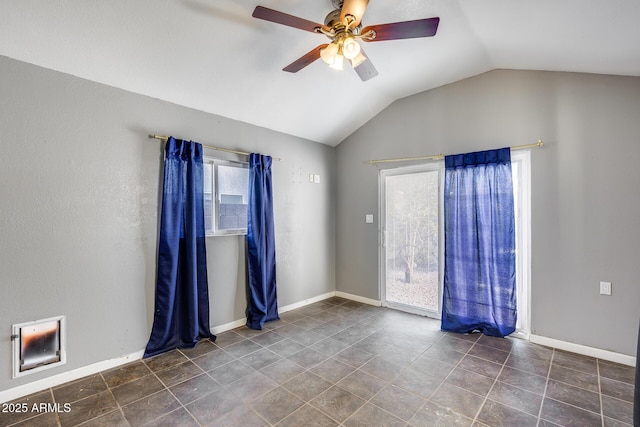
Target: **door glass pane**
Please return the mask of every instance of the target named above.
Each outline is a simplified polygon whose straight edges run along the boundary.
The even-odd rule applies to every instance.
[[[438,261],[439,247],[438,226],[439,206],[439,171],[427,171],[423,172],[389,176],[385,178],[385,245],[386,278],[385,298],[388,303],[396,303],[427,311],[438,312],[439,306],[439,265]]]

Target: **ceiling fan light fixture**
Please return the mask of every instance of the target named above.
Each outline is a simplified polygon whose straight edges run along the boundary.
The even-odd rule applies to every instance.
[[[360,44],[352,37],[348,37],[343,41],[343,46],[344,56],[348,59],[352,60],[360,54],[361,48]]]
[[[329,67],[336,70],[342,71],[343,69],[344,56],[339,53],[335,55],[333,63],[330,64]]]
[[[315,48],[285,67],[283,71],[294,73],[299,71],[320,58],[333,69],[341,70],[346,57],[362,81],[366,81],[379,74],[371,62],[361,49],[360,40],[367,42],[431,37],[435,35],[440,21],[439,17],[411,20],[363,27],[362,18],[370,0],[332,0],[335,9],[325,17],[324,24],[320,24],[282,12],[262,6],[256,6],[252,15],[253,17],[317,34],[324,34],[330,41]]]
[[[339,49],[336,43],[332,42],[324,48],[320,50],[320,56],[323,61],[329,65],[332,65],[335,61],[335,59]]]

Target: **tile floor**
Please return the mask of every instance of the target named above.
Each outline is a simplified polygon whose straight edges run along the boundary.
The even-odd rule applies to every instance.
[[[512,426],[516,427],[537,426],[628,426],[632,424],[633,368],[534,345],[521,340],[492,338],[480,335],[459,335],[440,332],[438,321],[387,309],[374,307],[338,298],[333,298],[280,315],[282,320],[266,323],[264,331],[254,331],[243,327],[219,335],[216,343],[202,341],[194,350],[174,351],[143,361],[138,361],[20,399],[14,403],[60,403],[61,412],[14,414],[0,413],[0,426],[222,426],[345,426]]]

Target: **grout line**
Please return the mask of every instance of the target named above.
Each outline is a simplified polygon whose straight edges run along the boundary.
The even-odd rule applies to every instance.
[[[113,398],[117,406],[117,411],[119,411],[122,416],[122,418],[128,423],[126,424],[130,424],[125,415],[122,407],[115,397],[114,393],[113,395],[112,387],[109,386],[106,380],[103,375],[104,370],[98,373],[107,388],[107,389]],[[87,420],[80,424],[86,423],[99,417],[99,416],[93,418],[89,420]],[[105,415],[107,414],[103,414],[101,415]],[[62,423],[59,424],[62,425]]]
[[[40,402],[34,402],[28,405],[29,413],[30,415],[9,424],[6,426],[9,427],[16,426],[26,421],[31,420],[43,414],[38,412],[34,414],[30,409],[32,405]],[[53,403],[56,403],[55,397],[53,393],[53,387],[49,387],[32,394],[38,394],[43,393],[47,391],[51,394]],[[13,402],[19,403],[23,400],[31,396],[32,395],[27,395],[4,403],[9,404]],[[61,425],[58,413],[56,418],[59,427]]]
[[[317,408],[303,398],[283,387],[284,386],[276,381],[277,385],[276,388],[281,387],[304,402],[304,404],[286,416],[285,419],[306,406],[318,410],[333,420],[340,426],[344,426],[369,404],[386,413],[400,419],[408,426],[411,419],[421,411],[428,407],[429,402],[439,407],[446,408],[431,401],[438,393],[441,389],[444,383],[452,376],[454,371],[459,368],[465,357],[469,356],[473,348],[486,347],[508,354],[500,365],[500,369],[493,380],[487,393],[483,396],[477,393],[458,386],[453,385],[483,398],[482,403],[473,418],[473,423],[481,423],[478,419],[481,412],[489,399],[490,394],[495,387],[501,374],[504,372],[505,367],[519,371],[523,370],[505,365],[511,357],[516,354],[512,345],[508,352],[501,348],[493,347],[480,342],[481,334],[475,341],[467,340],[471,344],[466,351],[454,350],[464,355],[452,367],[449,373],[442,378],[433,392],[426,398],[421,395],[414,392],[393,384],[393,381],[400,376],[397,375],[390,381],[380,378],[384,383],[381,389],[376,392],[368,400],[356,394],[353,394],[364,401],[363,405],[356,410],[349,414],[347,418],[342,422],[334,419],[334,417]],[[321,335],[321,340],[310,345],[306,345],[277,332],[279,328],[271,329],[265,329],[262,333],[250,336],[246,336],[236,332],[232,332],[242,338],[242,341],[247,340],[255,343],[254,338],[267,333],[274,333],[281,336],[285,340],[287,339],[303,346],[303,349],[312,349],[317,343],[330,338],[348,329],[361,326],[365,336],[354,342],[344,343],[349,345],[347,347],[333,354],[328,355],[320,351],[324,358],[320,363],[333,359],[340,353],[349,349],[357,349],[356,344],[373,337],[377,334],[382,331],[393,329],[393,315],[391,319],[380,318],[372,323],[369,322],[375,319],[390,309],[382,308],[374,314],[363,317],[365,313],[357,314],[361,307],[344,307],[348,311],[342,311],[338,314],[332,311],[337,307],[341,307],[345,304],[337,304],[330,303],[319,311],[309,315],[302,315],[294,322],[283,321],[279,327],[285,327],[289,325],[301,328],[309,332],[311,328],[304,327],[294,324],[300,320],[309,319],[316,321],[325,318],[331,319],[313,327],[333,324],[328,323],[333,320],[340,319],[348,319],[349,322],[344,321],[345,326],[330,336]],[[407,421],[389,411],[376,405],[373,401],[384,390],[390,387],[396,387],[404,392],[420,397],[423,401]],[[147,365],[145,360],[140,360],[148,370],[161,385],[161,389],[128,403],[127,406],[166,390],[179,404],[175,409],[159,416],[153,420],[147,421],[147,425],[151,425],[159,419],[182,409],[183,409],[192,417],[196,424],[201,425],[197,419],[177,397],[164,381],[159,378],[156,371],[152,371]],[[550,374],[554,365],[561,366],[556,363],[559,359],[561,353],[553,347],[546,376],[526,371],[522,371],[529,374],[538,376],[545,379],[544,389],[542,393],[542,399],[538,413],[537,420],[537,425],[540,426],[543,420],[541,417],[543,410],[545,399],[557,400],[547,396],[551,379]],[[417,360],[422,357],[429,357],[425,354],[432,348],[448,340],[446,337],[453,339],[460,339],[453,335],[445,333],[440,335],[422,351],[416,352],[414,360],[405,360],[406,364],[404,363],[397,365],[400,367],[397,372],[403,373],[408,372]],[[225,385],[221,384],[213,378],[209,372],[194,362],[195,357],[193,358],[184,353],[181,349],[177,349],[178,353],[184,356],[185,360],[163,369],[168,369],[177,366],[188,361],[196,365],[198,372],[192,377],[181,381],[171,387],[184,383],[204,374],[218,384],[222,389],[226,389]],[[598,395],[600,402],[600,411],[601,425],[604,427],[605,423],[605,419],[603,403],[602,382],[601,371],[604,367],[605,362],[596,357],[596,372],[598,388]],[[107,387],[105,391],[108,390],[117,405],[113,410],[82,422],[86,423],[108,414],[113,414],[117,410],[123,418],[128,424],[128,421],[124,414],[123,407],[115,398],[113,391],[117,386],[112,388],[107,383],[103,374],[105,370],[98,373],[100,377]],[[343,387],[338,384],[348,376],[341,378],[337,381],[330,381],[320,376],[325,381],[329,382],[329,387],[310,400],[312,400],[323,394],[333,387]],[[348,375],[359,372],[379,378],[377,376],[360,369],[371,360],[369,360],[357,367],[347,362],[340,362],[345,363],[355,370]],[[264,421],[268,425],[273,426],[264,417],[253,409],[251,403],[247,401],[243,401],[243,405],[254,414]],[[306,373],[317,375],[311,369],[320,364],[316,364],[308,368],[302,367],[304,370],[286,381],[290,381]],[[53,402],[56,403],[56,398],[53,389],[55,387],[49,387],[47,390],[51,397]],[[267,346],[257,343],[261,349],[255,350],[265,349],[271,351],[270,347],[282,341],[277,342]],[[562,403],[575,408],[591,412],[595,415],[596,413],[575,405],[562,402]],[[384,351],[372,354],[372,358],[378,357],[385,360],[381,355],[385,355]],[[58,427],[62,425],[59,414],[57,414],[56,419]],[[276,353],[282,360],[288,360],[294,363],[289,358]],[[488,362],[497,363],[483,357],[473,356]],[[216,349],[225,351],[225,348],[219,346],[213,342]],[[626,400],[611,396],[606,396],[608,397],[628,403]],[[506,406],[517,410],[521,410],[520,408],[500,403]],[[205,398],[210,394],[206,394],[194,400],[195,401]],[[234,360],[244,363],[241,358],[234,356]],[[274,389],[272,389],[255,398],[258,399]],[[529,391],[517,386],[511,386],[521,390]],[[582,388],[571,384],[567,384],[568,386]],[[75,381],[58,385],[61,386],[69,384]],[[624,381],[612,380],[622,383],[628,384]],[[252,352],[242,356],[243,357],[255,353]],[[206,353],[199,356],[205,356],[211,353]],[[141,377],[129,382],[140,380]],[[261,372],[260,370],[253,368],[257,372]],[[431,359],[441,362],[440,359]],[[39,416],[35,415],[28,420]],[[385,325],[383,327],[373,325]],[[84,399],[91,397],[87,395]],[[225,417],[228,412],[222,415]],[[21,420],[17,422],[22,422],[26,420]],[[392,360],[387,362],[394,363]],[[578,370],[580,373],[585,371]],[[386,343],[392,346],[394,344]],[[573,368],[565,368],[570,370]]]
[[[167,387],[167,389],[173,396],[181,405],[182,407],[200,427],[202,425],[194,414],[193,415],[189,409],[188,409],[186,404],[183,404],[171,390]],[[211,379],[216,383],[217,383],[222,389],[223,385],[219,383],[206,371],[192,360],[194,359],[190,357],[183,352],[179,349],[177,350],[186,357],[192,363],[204,373],[204,375],[205,375]],[[197,399],[196,399],[189,403],[192,403],[211,394],[210,392],[208,395],[202,396]],[[190,380],[191,379],[196,377],[191,378],[186,380],[180,383],[176,384],[177,385]],[[202,355],[201,356],[211,353],[211,352],[209,352]],[[218,351],[222,349],[218,347]],[[213,350],[211,351],[215,351],[217,350]],[[159,378],[158,379],[161,381]]]
[[[600,376],[600,364],[599,359],[596,359],[596,371],[598,383],[598,394],[600,406],[601,426],[605,427],[604,420],[604,412],[602,394],[602,390]]]
[[[168,391],[175,400],[179,403],[179,407],[158,417],[146,422],[145,425],[149,425],[153,421],[155,421],[164,416],[174,412],[181,408],[187,412],[199,426],[203,426],[198,420],[186,407],[169,388],[162,379],[159,378],[155,371],[150,369],[144,360],[142,361],[150,372],[162,385],[166,391]],[[203,372],[205,375],[209,375],[200,366],[193,362],[193,360],[179,349],[175,349],[181,354],[190,362]],[[127,404],[126,406],[163,391],[162,389],[142,397],[141,398]],[[187,379],[174,385],[181,384],[194,378],[200,375],[200,374]],[[171,368],[187,362],[180,362],[176,364],[168,367],[162,370]],[[108,390],[111,390],[110,386]],[[125,417],[125,420],[129,421]]]
[[[446,381],[454,371],[454,370],[458,368],[464,358],[468,355],[470,350],[475,346],[480,337],[479,335],[478,337],[472,344],[466,352],[462,353],[463,357],[455,364],[451,370],[440,382],[436,388],[425,401],[416,412],[417,413],[425,407],[427,403],[431,401],[432,397],[437,394],[441,387]],[[449,332],[443,334],[433,343],[426,349],[420,354],[416,360],[420,357],[424,356],[427,351],[435,345],[444,340],[444,338],[449,336]],[[442,407],[442,406],[434,402],[430,402],[435,405]],[[430,358],[439,362],[446,363],[439,360]],[[458,414],[466,418],[470,418],[462,414]],[[452,338],[459,339],[454,336],[451,336]]]
[[[326,392],[330,389],[334,387],[339,387],[338,382],[344,378],[342,378],[337,382],[330,381],[317,374],[312,371],[313,368],[328,360],[333,358],[337,353],[332,355],[327,355],[321,352],[320,353],[324,356],[326,356],[324,360],[308,368],[302,367],[304,370],[303,372],[293,377],[292,379],[307,372],[316,375],[325,381],[329,382],[330,386],[325,390],[318,394],[319,396]],[[303,401],[304,403],[302,406],[286,416],[286,417],[282,419],[286,419],[306,405],[314,409],[319,411],[331,419],[336,422],[341,426],[345,425],[338,420],[327,414],[319,409],[314,407],[311,403],[303,399],[302,396],[299,396],[283,387],[284,391],[285,390]],[[368,316],[367,318],[354,322],[348,326],[335,333],[339,333],[345,330],[358,324],[373,316]],[[318,343],[314,343],[310,345],[305,345],[294,340],[284,335],[282,335],[285,339],[289,339],[299,344],[304,346],[306,348],[314,350],[312,346]],[[296,322],[305,318],[315,318],[316,315],[321,314],[324,310],[320,310],[322,312],[316,313],[312,316],[308,316],[304,315],[301,319],[291,322],[291,325],[296,326],[295,324]],[[359,408],[344,421],[346,421],[357,412],[362,408]],[[330,337],[322,335],[322,339],[319,342]],[[352,343],[347,348],[351,347],[356,343]],[[302,328],[306,331],[310,330],[306,328]],[[278,387],[282,387],[282,384],[278,384]],[[258,414],[259,417],[264,419],[265,418]],[[283,357],[283,359],[290,360],[290,359]],[[277,333],[277,329],[274,330],[274,332]],[[272,424],[267,421],[269,425],[273,425]],[[333,305],[332,307],[339,306],[337,305]],[[329,323],[327,322],[323,322],[322,324]],[[362,340],[356,341],[358,342],[363,341]],[[344,315],[340,317],[345,317]],[[371,335],[370,333],[367,337]],[[340,351],[347,350],[344,349]],[[326,308],[330,309],[331,307]],[[348,365],[352,367],[354,366]],[[365,400],[365,404],[367,403]],[[281,420],[277,422],[281,422]],[[359,396],[356,397],[360,398]],[[355,369],[358,370],[358,368]]]
[[[472,424],[479,423],[478,419],[479,415],[482,411],[488,399],[490,394],[498,380],[499,377],[504,369],[507,361],[512,353],[513,349],[513,343],[504,361],[501,365],[501,367],[492,384],[489,390],[486,394],[482,403],[478,409],[473,420]],[[474,344],[469,350],[469,351],[476,345],[482,345],[478,343],[479,339]],[[485,360],[487,359],[482,359]]]
[[[62,423],[60,419],[60,415],[56,410],[55,417],[56,415],[56,420],[58,424],[58,426],[62,426]],[[52,399],[53,402],[56,403],[55,395],[53,391],[53,387],[49,388],[49,389]]]
[[[542,419],[541,416],[545,401],[548,386],[550,378],[550,374],[554,361],[556,352],[556,348],[553,348],[548,370],[546,378],[545,387],[543,392],[542,399],[538,415],[538,423],[537,425],[539,426]]]
[[[475,344],[475,341],[464,354],[464,355],[456,364],[453,368],[441,381],[433,392],[429,397],[424,399],[425,401],[418,409],[412,417],[425,408],[430,401],[433,396],[437,393],[441,386],[451,374],[459,365],[464,358]],[[421,357],[424,356],[427,351],[436,344],[444,339],[444,337],[448,336],[448,333],[446,333],[441,336],[433,343],[428,346],[416,359],[416,360]],[[441,406],[434,402],[430,403]],[[414,363],[412,362],[409,367]]]

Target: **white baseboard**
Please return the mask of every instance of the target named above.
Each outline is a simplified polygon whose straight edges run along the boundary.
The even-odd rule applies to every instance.
[[[137,360],[141,360],[145,350],[141,350],[121,357],[99,362],[66,372],[32,382],[6,390],[0,392],[0,403],[7,402],[34,393],[91,375]],[[315,303],[335,296],[379,307],[381,305],[380,301],[370,299],[342,292],[331,292],[288,305],[279,308],[279,312],[283,313]],[[219,334],[232,329],[240,327],[246,324],[246,318],[241,319],[211,328],[212,334]]]
[[[559,340],[542,336],[531,334],[529,338],[530,342],[566,351],[617,363],[634,367],[636,366],[636,357],[587,346]]]
[[[142,359],[145,350],[141,350],[124,356],[99,362],[76,369],[22,385],[6,390],[0,392],[0,402],[7,402],[52,387],[75,380],[134,361]]]
[[[321,301],[335,296],[336,292],[330,292],[315,297],[281,307],[279,307],[279,313],[283,313],[299,308]]]
[[[381,301],[367,298],[347,293],[339,291],[336,291],[334,296],[338,297],[351,300],[373,306],[380,307],[381,305]]]
[[[137,360],[141,360],[145,350],[141,350],[121,357],[99,362],[66,372],[38,380],[6,390],[0,391],[0,403],[11,401],[18,398],[72,381]],[[283,313],[298,308],[335,296],[335,291],[279,308],[279,312]],[[240,327],[246,324],[246,318],[241,319],[211,328],[212,334],[219,334],[232,329]]]
[[[243,318],[238,320],[221,325],[211,328],[211,332],[215,335],[240,327],[246,325],[247,318]]]
[[[284,306],[278,308],[278,311],[280,314],[318,302],[335,296],[335,292],[328,293],[311,298],[295,303]],[[214,335],[222,333],[245,325],[246,325],[247,318],[243,318],[238,320],[214,327],[210,330]]]

